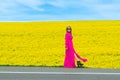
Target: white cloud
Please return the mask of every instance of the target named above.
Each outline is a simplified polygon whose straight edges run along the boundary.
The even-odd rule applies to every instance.
[[[35,10],[42,11],[44,11],[44,9],[38,6],[44,4],[43,1],[44,0],[16,0],[16,1],[29,7]]]
[[[119,16],[120,13],[120,6],[115,4],[96,4],[98,5],[91,6],[89,7],[97,13],[95,14],[97,14],[106,18],[111,18],[111,19],[116,17]],[[119,17],[119,18],[120,18],[120,17]]]
[[[111,0],[111,3],[109,3],[109,0],[108,0],[108,4],[107,2],[105,3],[101,1],[103,0],[84,0],[82,3],[84,4],[81,4],[91,10],[93,10],[96,14],[97,15],[99,16],[97,17],[102,17],[108,19],[118,19],[119,18],[120,20],[120,15],[119,17],[120,11],[120,1],[118,0]]]
[[[12,2],[9,0],[2,0],[4,1],[0,1],[0,15],[3,14],[14,13],[17,12],[11,9],[14,9],[16,6],[16,4],[13,0]]]
[[[99,3],[99,0],[50,0],[46,2],[55,6],[61,7],[65,8],[63,7],[79,7],[83,6],[92,5]]]
[[[70,1],[66,0],[54,0],[46,2],[54,6],[64,8],[68,7],[72,6],[70,7],[77,6],[79,5],[80,7],[80,4],[83,4],[79,1],[81,0],[68,0]]]
[[[119,17],[120,11],[120,1],[118,0],[111,0],[111,2],[107,3],[101,2],[104,0],[1,0],[0,3],[0,17],[1,21],[7,20],[9,21],[13,20],[11,21],[19,20],[17,21],[22,20],[65,20],[70,19],[70,20],[74,19],[72,20],[83,19],[120,19],[120,15]],[[30,11],[35,10],[41,12],[47,11],[41,6],[45,4],[49,4],[55,7],[56,7],[56,9],[60,8],[63,9],[72,10],[69,8],[73,7],[79,10],[81,10],[81,7],[84,7],[93,12],[95,13],[93,14],[80,14],[76,12],[73,10],[74,13],[70,14],[64,14],[64,12],[62,12],[58,15],[54,14],[55,15],[48,14],[50,13],[42,14],[38,13],[38,15],[34,14],[29,15],[31,14],[28,13],[27,15],[24,11],[27,11],[22,8],[23,5],[28,7],[32,10]]]

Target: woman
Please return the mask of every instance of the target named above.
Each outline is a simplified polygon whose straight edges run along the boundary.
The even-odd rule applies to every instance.
[[[81,59],[83,62],[87,62],[87,59],[80,57],[75,51],[73,45],[72,39],[73,39],[72,33],[72,29],[69,25],[66,29],[65,40],[65,49],[66,47],[65,54],[64,67],[65,68],[76,68],[75,61],[76,59],[77,61],[77,63],[78,67],[82,65],[80,62]]]

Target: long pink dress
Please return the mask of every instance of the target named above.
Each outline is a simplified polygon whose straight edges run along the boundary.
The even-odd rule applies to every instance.
[[[64,68],[75,68],[76,67],[75,62],[75,58],[74,54],[76,54],[77,58],[78,58],[84,62],[87,62],[87,59],[81,57],[76,53],[74,49],[72,40],[73,38],[70,32],[69,34],[68,31],[65,35],[65,48],[69,48],[66,50],[65,51],[65,57],[64,64]]]

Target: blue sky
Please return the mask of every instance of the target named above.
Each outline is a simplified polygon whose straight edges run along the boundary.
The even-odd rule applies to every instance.
[[[0,0],[0,21],[46,21],[67,20],[120,20],[120,0]]]

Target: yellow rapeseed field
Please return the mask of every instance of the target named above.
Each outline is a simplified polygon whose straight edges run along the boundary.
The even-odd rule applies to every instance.
[[[72,33],[74,38],[73,39],[74,46],[77,53],[81,55],[82,57],[86,57],[89,61],[89,62],[83,64],[87,67],[90,68],[120,68],[120,21],[64,21],[59,22],[55,21],[57,22],[1,22],[0,25],[0,65],[9,65],[16,66],[14,65],[21,66],[63,66],[65,52],[64,45],[64,39],[66,30],[66,26],[72,26],[73,31]]]

